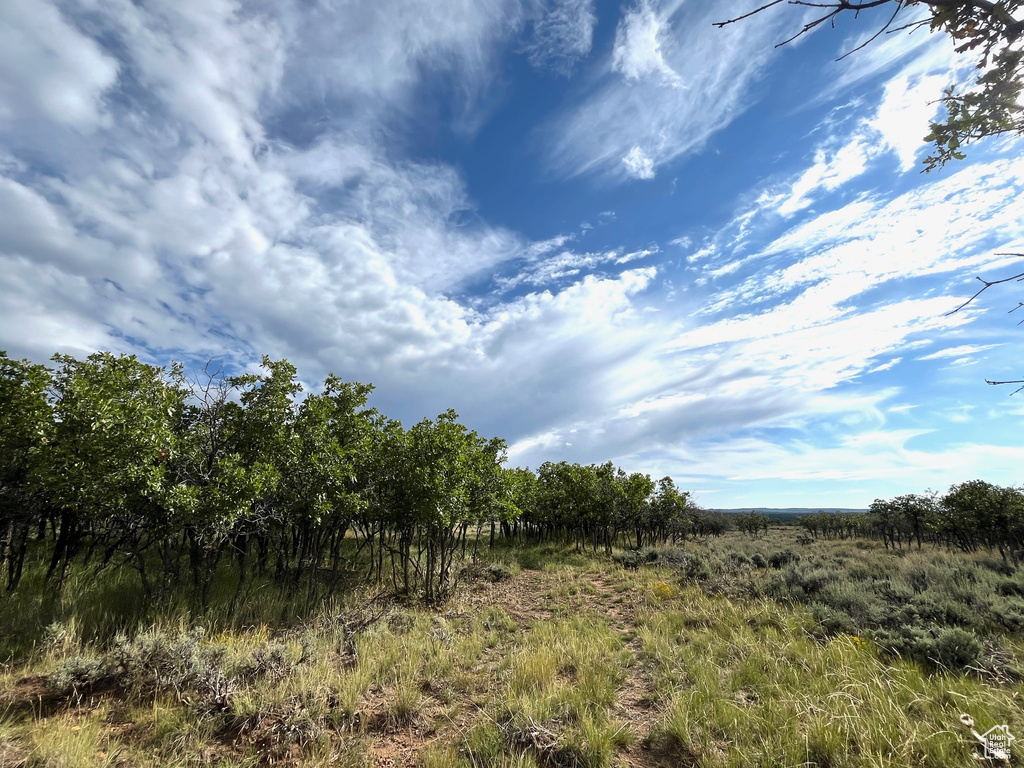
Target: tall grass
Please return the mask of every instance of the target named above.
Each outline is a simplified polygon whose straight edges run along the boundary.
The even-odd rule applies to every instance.
[[[622,565],[549,544],[520,551],[496,547],[495,558],[466,576],[465,593],[434,611],[357,592],[315,607],[290,605],[286,588],[255,584],[252,604],[229,616],[232,583],[215,593],[208,613],[193,613],[187,594],[156,607],[129,600],[130,573],[92,593],[72,589],[90,582],[75,572],[44,616],[18,616],[31,607],[31,592],[0,605],[3,618],[16,625],[25,642],[0,675],[0,752],[11,744],[32,766],[373,766],[391,758],[398,765],[510,768],[565,766],[600,768],[629,764],[704,766],[937,766],[969,764],[975,747],[958,718],[968,712],[981,732],[1001,723],[1024,734],[1024,685],[1014,679],[894,655],[872,637],[906,605],[915,605],[921,632],[963,629],[1005,655],[1004,668],[1020,659],[1020,635],[990,618],[1017,596],[1002,584],[1019,576],[985,554],[967,559],[936,550],[894,555],[857,541],[797,544],[788,531],[774,531],[765,539],[730,537],[687,545]],[[921,623],[922,598],[966,605],[963,624]],[[486,603],[510,593],[515,611]],[[529,566],[532,572],[508,581],[518,568]]]
[[[786,765],[967,765],[974,749],[959,728],[960,712],[969,711],[988,727],[1000,722],[1024,730],[1019,703],[1024,687],[1000,689],[963,675],[931,674],[913,662],[884,659],[874,644],[857,636],[841,635],[825,640],[815,637],[813,616],[807,611],[792,611],[764,602],[754,614],[748,605],[692,587],[685,590],[672,608],[645,611],[638,632],[644,658],[652,670],[655,696],[664,714],[650,736],[650,743],[682,761],[690,760],[705,766]]]

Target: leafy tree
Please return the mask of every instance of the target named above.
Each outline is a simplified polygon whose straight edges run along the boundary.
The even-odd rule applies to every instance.
[[[737,529],[748,534],[752,538],[756,538],[762,531],[767,533],[770,522],[768,515],[752,510],[750,512],[736,515],[736,525]]]
[[[907,494],[894,498],[891,503],[902,524],[902,528],[906,530],[909,540],[916,540],[919,551],[922,546],[922,538],[937,525],[938,513],[938,502],[933,494]]]
[[[889,500],[876,499],[870,505],[867,513],[870,527],[876,533],[882,537],[885,548],[902,548],[902,528],[899,507]]]
[[[359,489],[359,470],[372,428],[373,411],[364,407],[372,386],[345,382],[332,374],[326,380],[321,394],[307,396],[298,407],[289,439],[294,444],[281,454],[286,457],[279,494],[281,498],[283,521],[293,527],[299,539],[299,559],[295,579],[301,578],[304,564],[311,566],[311,592],[315,587],[313,573],[328,554],[332,566],[330,588],[334,588],[337,579],[341,546],[348,528],[364,505]]]
[[[25,360],[11,360],[5,352],[0,351],[0,572],[6,570],[7,590],[13,590],[20,580],[31,530],[44,525],[45,495],[31,490],[28,481],[32,468],[51,439],[53,431],[53,415],[46,395],[50,382],[49,369]]]
[[[942,102],[946,108],[945,121],[931,123],[931,131],[924,139],[934,144],[934,152],[925,161],[927,171],[942,166],[951,159],[963,159],[965,146],[981,138],[1011,134],[1024,135],[1024,107],[1020,98],[1024,80],[1024,21],[1021,0],[836,0],[829,2],[814,0],[786,0],[785,4],[818,9],[818,14],[780,46],[844,14],[856,15],[869,9],[884,8],[891,11],[882,27],[862,47],[869,44],[885,32],[914,29],[926,26],[933,32],[940,31],[949,35],[957,53],[978,55],[977,76],[973,85],[962,89],[954,85],[946,89]],[[746,19],[784,3],[785,0],[773,0],[740,16],[715,24],[720,27]]]
[[[483,525],[489,523],[492,534],[492,543],[496,523],[507,524],[518,516],[520,509],[513,497],[512,477],[503,465],[507,458],[507,445],[503,438],[483,439],[471,433],[474,444],[471,448],[470,464],[468,517],[463,526],[462,533],[463,555],[465,555],[466,533],[470,524],[476,524],[476,533],[473,556],[475,561]]]
[[[352,524],[356,534],[363,539],[362,547],[368,547],[370,565],[368,577],[379,581],[384,578],[385,552],[389,555],[392,583],[397,587],[399,583],[397,567],[404,564],[404,583],[409,584],[408,559],[402,559],[411,549],[411,530],[407,548],[401,540],[401,535],[406,531],[405,518],[408,507],[408,484],[403,481],[407,447],[407,435],[400,422],[375,413],[370,420],[370,430],[365,451],[357,457],[357,472],[360,495],[364,503]]]
[[[1004,560],[1009,556],[1018,562],[1018,553],[1024,546],[1024,494],[1019,489],[1002,487],[980,480],[973,480],[953,485],[941,501],[942,516],[944,532],[964,551],[973,551],[982,545],[998,549]]]
[[[726,513],[711,511],[698,507],[689,507],[691,528],[694,536],[720,536],[731,528],[731,521]]]
[[[175,481],[168,494],[175,530],[182,544],[169,540],[159,550],[164,567],[163,587],[169,587],[178,580],[178,562],[183,553],[187,555],[190,575],[199,600],[205,605],[219,564],[226,550],[239,530],[246,531],[239,523],[252,515],[255,507],[277,484],[280,474],[274,466],[259,460],[254,453],[255,445],[246,439],[256,431],[252,420],[246,421],[245,406],[240,402],[239,389],[250,386],[247,401],[252,402],[252,391],[260,377],[227,377],[207,371],[189,383],[189,397],[176,426],[177,445],[170,453],[168,464]]]
[[[647,528],[650,507],[649,500],[656,486],[655,482],[648,475],[637,472],[628,475],[620,470],[618,480],[621,490],[618,516],[622,527],[634,531],[636,538],[636,546],[639,550],[643,545],[644,532]]]
[[[505,516],[499,520],[504,537],[511,539],[518,535],[521,522],[529,517],[537,505],[538,483],[537,476],[529,468],[510,467],[502,469],[503,479],[503,486],[507,501],[504,508]],[[491,527],[490,545],[494,546],[495,527],[493,521]]]
[[[578,549],[587,539],[587,533],[591,526],[597,491],[596,486],[597,476],[590,467],[564,462],[546,462],[538,469],[538,488],[537,515],[534,519],[540,526],[543,538],[559,532],[564,538],[572,538]]]
[[[296,381],[297,369],[286,360],[274,361],[264,355],[261,365],[263,373],[232,377],[227,381],[240,392],[240,408],[235,411],[234,450],[249,482],[228,520],[227,532],[241,571],[240,588],[244,579],[251,541],[270,533],[272,529],[285,537],[295,525],[295,510],[287,504],[294,499],[295,486],[287,487],[284,478],[293,474],[301,464],[302,438],[296,427],[296,417],[300,407],[296,401],[303,387]],[[297,578],[309,556],[310,540],[308,535],[294,536],[292,543],[299,545]],[[287,570],[286,546],[279,546],[279,576]]]
[[[485,439],[461,424],[453,410],[404,430],[401,424],[365,407],[371,387],[328,376],[320,393],[304,396],[293,365],[263,357],[261,372],[229,377],[207,367],[197,377],[186,379],[179,364],[166,369],[144,364],[133,356],[96,353],[83,360],[57,355],[55,370],[0,355],[0,562],[11,590],[17,585],[32,532],[36,532],[56,588],[77,556],[105,564],[115,558],[137,569],[147,595],[164,595],[190,577],[197,600],[206,606],[214,580],[230,572],[239,576],[233,606],[242,595],[252,563],[264,575],[273,561],[275,577],[296,587],[305,583],[311,600],[325,581],[333,590],[350,530],[359,551],[369,548],[368,577],[384,581],[388,565],[395,590],[436,602],[451,594],[459,556],[466,557],[470,526],[476,526],[474,557],[485,523],[514,539],[518,532],[611,550],[625,532],[635,532],[637,545],[711,531],[669,477],[655,484],[643,473],[628,474],[612,465],[544,464],[537,475],[527,469],[505,469],[506,443],[500,438]]]
[[[486,502],[486,495],[497,490],[492,484],[501,476],[495,470],[504,456],[504,444],[500,441],[487,443],[458,422],[458,413],[449,409],[433,421],[425,419],[408,430],[400,483],[404,485],[408,516],[403,521],[404,589],[410,589],[408,566],[413,565],[417,580],[422,583],[424,598],[429,602],[445,599],[450,589],[453,559],[465,526],[474,520],[474,513],[486,515],[483,505],[474,511],[473,495],[476,490],[480,505]],[[410,553],[411,537],[415,533],[418,552],[414,561]]]
[[[167,460],[175,447],[174,425],[183,409],[186,394],[179,367],[173,367],[166,379],[164,369],[142,363],[134,356],[116,355],[105,352],[90,355],[85,361],[61,354],[52,358],[59,364],[53,375],[54,438],[41,461],[34,468],[35,482],[44,489],[59,513],[57,538],[48,574],[61,580],[69,564],[86,543],[103,548],[104,562],[117,553],[127,554],[146,582],[146,552],[151,544],[170,528],[168,505],[171,501]]]
[[[650,505],[650,517],[646,536],[652,541],[665,541],[671,536],[674,541],[685,537],[689,531],[689,493],[679,491],[671,477],[666,476],[659,480]]]

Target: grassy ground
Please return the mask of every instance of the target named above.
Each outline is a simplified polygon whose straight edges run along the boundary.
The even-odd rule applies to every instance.
[[[254,623],[191,620],[180,606],[157,621],[117,637],[115,616],[144,617],[125,609],[84,611],[96,602],[69,595],[49,611],[60,620],[34,645],[22,643],[0,676],[0,766],[538,766],[969,766],[977,747],[959,716],[968,713],[981,733],[998,724],[1024,735],[1024,686],[1013,673],[1022,657],[1018,632],[994,617],[1015,607],[1012,581],[1020,576],[983,556],[964,559],[936,550],[890,555],[865,542],[796,543],[796,531],[777,530],[756,542],[734,535],[668,552],[637,568],[552,547],[496,551],[494,567],[468,573],[457,597],[440,610],[427,611],[360,592],[306,614],[291,614],[275,594],[247,610]],[[979,663],[960,672],[911,653],[900,656],[870,637],[887,638],[897,612],[913,603],[917,631],[936,634],[955,625],[983,640]],[[971,600],[956,624],[921,617],[920,605]]]

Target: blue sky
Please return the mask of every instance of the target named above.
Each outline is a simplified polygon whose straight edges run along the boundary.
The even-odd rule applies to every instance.
[[[604,461],[674,479],[707,506],[865,506],[873,499],[981,477],[1007,485],[1021,482],[1023,401],[984,378],[1022,378],[1015,288],[994,289],[955,316],[945,314],[974,291],[973,276],[1013,274],[1021,261],[996,254],[1024,251],[1024,163],[1019,142],[991,140],[972,149],[968,161],[922,175],[927,122],[945,85],[971,74],[945,37],[893,34],[838,62],[883,20],[867,15],[773,48],[800,27],[800,10],[782,7],[719,31],[711,24],[756,6],[744,1],[426,0],[135,3],[128,0],[4,0],[0,16],[0,349],[37,360],[104,349],[133,352],[152,362],[223,360],[228,367],[251,368],[263,353],[291,360],[312,385],[328,371],[377,386],[372,404],[408,424],[453,406],[472,429],[508,439],[512,463],[535,467],[545,460]]]

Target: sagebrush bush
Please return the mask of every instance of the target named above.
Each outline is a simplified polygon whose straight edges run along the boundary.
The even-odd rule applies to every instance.
[[[956,665],[957,654],[946,655],[947,662],[940,662],[935,638],[943,629],[960,628],[993,648],[1001,647],[1000,634],[1024,632],[1024,570],[991,555],[951,552],[932,547],[885,551],[877,542],[862,540],[845,541],[818,539],[798,553],[783,544],[794,541],[797,531],[775,529],[766,541],[754,542],[738,537],[710,540],[688,548],[691,556],[701,558],[713,578],[695,579],[708,591],[749,598],[768,597],[787,602],[808,604],[817,619],[817,631],[826,635],[851,632],[878,637],[881,650],[914,659],[926,664]],[[753,550],[767,543],[779,546],[767,554]]]
[[[114,679],[114,672],[107,658],[94,655],[71,656],[60,662],[47,679],[48,690],[54,695],[61,696],[81,695],[112,683]]]
[[[936,660],[942,665],[952,669],[959,669],[971,666],[976,666],[980,663],[982,652],[982,645],[975,635],[962,629],[956,628],[948,628],[940,631],[935,641]]]
[[[789,564],[799,561],[801,556],[788,549],[783,551],[779,551],[771,554],[768,559],[768,564],[773,568],[780,569]]]
[[[813,603],[811,606],[812,616],[817,623],[820,634],[827,636],[842,634],[854,634],[856,630],[856,625],[850,615],[843,611],[821,603]]]

